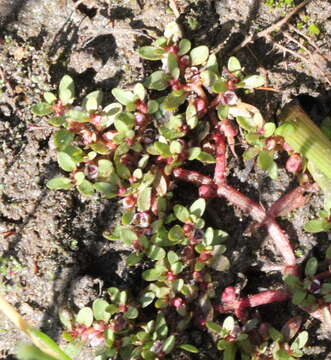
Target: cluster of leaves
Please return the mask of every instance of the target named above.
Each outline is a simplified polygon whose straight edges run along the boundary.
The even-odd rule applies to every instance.
[[[308,335],[307,331],[303,331],[297,334],[298,329],[289,331],[289,327],[286,323],[281,332],[270,326],[265,323],[258,323],[256,319],[250,320],[242,327],[236,322],[232,316],[228,316],[224,321],[222,326],[214,322],[207,322],[206,325],[211,332],[217,334],[217,349],[223,352],[224,359],[231,360],[235,359],[238,352],[242,360],[294,360],[304,355],[302,351],[308,340]]]
[[[327,267],[325,274],[327,274],[325,278],[317,276],[316,277],[319,264],[317,257],[312,257],[308,259],[305,268],[305,278],[302,282],[298,277],[291,275],[286,275],[284,279],[288,285],[292,293],[292,300],[293,304],[298,305],[311,311],[317,311],[320,303],[331,303],[331,283],[329,277],[329,266],[331,259],[331,247],[327,248],[324,263]]]
[[[64,335],[65,339],[71,343],[66,351],[72,356],[76,356],[80,349],[83,341],[95,347],[103,343],[103,347],[97,351],[96,359],[100,360],[119,356],[123,359],[134,359],[138,358],[149,359],[154,359],[165,356],[171,352],[175,346],[193,352],[198,352],[196,348],[188,344],[176,344],[175,334],[170,335],[164,312],[159,311],[154,319],[147,322],[138,321],[141,309],[149,302],[147,298],[148,295],[141,298],[141,303],[135,304],[133,299],[128,299],[127,292],[114,287],[108,289],[108,294],[110,298],[110,302],[103,299],[96,299],[93,303],[92,307],[85,307],[80,310],[73,320],[67,311],[60,312],[60,319],[67,329]]]
[[[290,8],[294,6],[295,4],[294,0],[265,0],[265,4],[269,6],[269,7],[276,8]]]
[[[162,62],[162,69],[150,74],[143,83],[138,83],[130,91],[114,87],[112,94],[116,101],[106,106],[102,104],[102,91],[95,91],[84,97],[81,107],[77,105],[73,79],[67,75],[62,78],[57,95],[49,92],[44,94],[45,101],[33,107],[33,114],[48,117],[49,124],[56,129],[53,138],[59,166],[66,174],[51,179],[46,185],[53,190],[68,190],[76,187],[83,196],[92,196],[98,194],[107,198],[119,198],[123,208],[121,220],[111,231],[105,232],[104,236],[111,241],[121,241],[135,250],[127,259],[127,266],[134,266],[144,261],[152,265],[141,274],[146,286],[135,300],[125,291],[114,288],[107,290],[111,301],[96,299],[91,308],[85,306],[72,320],[67,313],[61,313],[61,319],[67,329],[64,336],[71,344],[67,351],[73,356],[84,342],[97,348],[98,359],[114,358],[129,359],[162,359],[174,349],[179,348],[194,353],[198,351],[193,345],[181,343],[179,334],[193,324],[218,335],[217,346],[226,359],[234,359],[238,350],[244,358],[289,360],[300,357],[305,335],[298,336],[290,346],[282,337],[274,337],[271,329],[263,341],[257,342],[251,339],[252,331],[256,331],[257,323],[250,329],[239,328],[232,317],[226,318],[222,326],[218,325],[213,306],[216,295],[215,273],[229,270],[230,262],[225,255],[227,234],[221,230],[206,226],[204,217],[207,202],[200,197],[188,207],[175,203],[173,197],[174,181],[173,170],[184,165],[207,167],[215,162],[216,151],[214,137],[217,130],[222,130],[234,155],[234,138],[240,130],[245,147],[244,160],[257,158],[257,164],[273,178],[277,177],[277,167],[273,156],[283,145],[283,140],[276,132],[275,123],[265,123],[258,109],[241,101],[239,97],[240,88],[249,93],[264,85],[264,79],[257,75],[246,76],[238,59],[232,56],[221,71],[215,55],[210,53],[207,46],[192,47],[189,39],[181,39],[179,28],[174,22],[165,29],[165,36],[157,39],[152,45],[139,48],[139,54],[143,59]]]

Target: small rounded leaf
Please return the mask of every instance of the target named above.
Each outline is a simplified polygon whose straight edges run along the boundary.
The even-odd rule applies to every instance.
[[[199,351],[195,346],[188,344],[182,344],[184,345],[180,345],[179,348],[180,348],[191,353],[198,353]]]
[[[191,48],[191,42],[187,39],[182,39],[179,43],[179,50],[178,55],[182,56],[189,52]]]
[[[81,309],[76,316],[76,321],[80,324],[87,326],[85,327],[89,327],[92,325],[93,321],[93,313],[92,309],[88,307],[85,307]]]
[[[58,152],[57,157],[58,163],[61,168],[62,169],[68,172],[70,172],[76,169],[76,164],[75,162],[67,153],[63,152]]]
[[[229,58],[227,67],[230,72],[236,72],[241,70],[241,65],[239,61],[236,57],[233,56]]]
[[[61,190],[59,189],[67,190],[72,188],[72,186],[71,179],[64,177],[56,177],[47,182],[46,186],[51,190]]]
[[[92,307],[93,311],[94,317],[96,320],[101,320],[107,322],[110,318],[110,313],[106,311],[109,305],[109,303],[108,302],[102,299],[96,299],[93,303]]]
[[[146,46],[139,48],[138,52],[141,58],[154,61],[157,60],[161,60],[165,52],[164,49],[151,46]]]
[[[305,273],[307,277],[313,277],[315,274],[317,270],[318,262],[316,258],[315,257],[311,257],[307,262],[305,268]]]
[[[209,54],[209,50],[207,46],[203,45],[197,47],[192,49],[190,53],[191,63],[192,66],[195,66],[200,65],[206,62],[208,58]]]

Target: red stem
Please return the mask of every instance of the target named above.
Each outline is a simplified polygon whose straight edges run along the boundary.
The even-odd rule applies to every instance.
[[[216,148],[216,163],[214,175],[214,181],[217,185],[224,184],[225,184],[226,180],[225,176],[226,168],[226,149],[225,138],[224,136],[220,134],[215,134],[214,137]]]
[[[316,275],[315,275],[314,279],[320,280],[324,280],[330,278],[331,276],[331,270],[326,270],[328,271],[325,271]]]
[[[294,253],[288,238],[274,219],[267,217],[265,210],[258,204],[229,185],[225,184],[219,184],[217,191],[217,196],[226,198],[230,203],[238,207],[245,212],[250,215],[253,219],[259,223],[264,223],[267,227],[269,234],[273,240],[275,245],[284,258],[286,266],[285,271],[286,273],[297,274],[298,270]],[[174,170],[174,175],[178,178],[199,185],[203,185],[199,189],[199,195],[202,197],[214,197],[216,194],[215,188],[216,184],[208,177],[192,171],[191,171],[178,168]]]
[[[199,173],[199,172],[188,170],[181,168],[177,168],[173,170],[173,175],[181,180],[188,182],[190,182],[196,185],[212,185],[214,184],[212,179]]]
[[[224,302],[220,305],[216,306],[216,310],[221,313],[235,313],[238,318],[242,321],[246,321],[247,318],[246,309],[268,304],[284,301],[288,299],[290,295],[287,291],[282,289],[283,290],[268,290],[263,292],[239,299],[234,300],[229,302]]]
[[[287,213],[303,205],[307,198],[303,195],[306,190],[307,192],[307,184],[305,184],[297,187],[288,193],[283,196],[275,202],[271,206],[267,213],[267,216],[273,218],[280,216],[283,213]]]

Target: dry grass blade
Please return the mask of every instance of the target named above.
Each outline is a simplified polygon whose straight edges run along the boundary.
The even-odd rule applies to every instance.
[[[235,53],[237,52],[248,44],[262,37],[266,37],[267,36],[274,31],[281,29],[284,25],[286,25],[292,16],[293,16],[300,10],[310,2],[312,0],[305,0],[297,6],[291,11],[290,10],[289,14],[274,24],[267,28],[261,31],[256,34],[253,34],[246,37],[241,44],[234,48],[232,52]]]

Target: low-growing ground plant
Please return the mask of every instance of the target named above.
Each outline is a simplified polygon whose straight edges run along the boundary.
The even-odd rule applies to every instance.
[[[330,286],[329,249],[324,263],[319,264],[315,257],[308,259],[303,272],[298,264],[290,239],[277,222],[277,217],[302,205],[307,201],[306,193],[316,191],[315,180],[323,190],[322,182],[314,174],[321,172],[328,181],[330,164],[321,164],[317,151],[330,145],[324,139],[309,149],[301,147],[305,125],[311,129],[307,118],[300,128],[301,139],[290,131],[294,127],[293,118],[284,118],[282,126],[265,121],[257,108],[241,100],[240,95],[258,90],[266,91],[264,78],[259,75],[248,75],[236,57],[229,57],[227,64],[218,64],[217,57],[204,45],[193,47],[188,39],[183,38],[177,23],[167,25],[164,36],[138,50],[142,60],[159,62],[161,67],[130,89],[112,88],[113,103],[104,105],[102,91],[91,92],[79,104],[73,79],[66,74],[62,79],[57,93],[44,93],[44,101],[32,107],[33,114],[48,118],[49,127],[54,129],[53,140],[60,174],[47,182],[50,190],[77,190],[84,196],[100,196],[121,201],[122,215],[120,221],[103,234],[109,241],[121,241],[133,250],[127,259],[127,266],[138,266],[143,262],[149,266],[142,273],[144,287],[133,291],[111,287],[105,296],[95,300],[91,306],[80,309],[76,315],[64,310],[59,313],[65,329],[63,337],[69,344],[65,349],[65,353],[48,351],[54,344],[44,340],[42,347],[35,339],[44,339],[42,333],[34,333],[34,342],[40,350],[29,345],[20,349],[19,359],[65,359],[77,357],[83,345],[95,347],[97,359],[149,360],[169,358],[174,351],[199,352],[198,348],[184,341],[181,335],[193,327],[209,333],[224,360],[234,360],[239,353],[242,359],[264,360],[268,359],[289,360],[301,358],[309,333],[300,330],[302,321],[294,318],[278,331],[262,319],[254,309],[262,305],[291,299],[294,304],[325,323],[329,322]],[[228,234],[221,229],[210,227],[204,214],[209,205],[208,198],[224,198],[266,229],[283,261],[278,267],[284,278],[284,286],[243,297],[235,284],[220,289],[217,277],[232,267],[227,255]],[[297,176],[300,185],[266,209],[227,183],[227,157],[237,157],[239,146],[244,150],[243,161],[255,159],[258,166],[272,179],[278,176],[277,152],[288,151],[286,170]],[[174,191],[179,182],[189,182],[197,187],[197,199],[189,204],[179,204]],[[327,228],[330,221],[329,213],[324,213],[323,231]],[[316,132],[307,136],[320,137]]]

